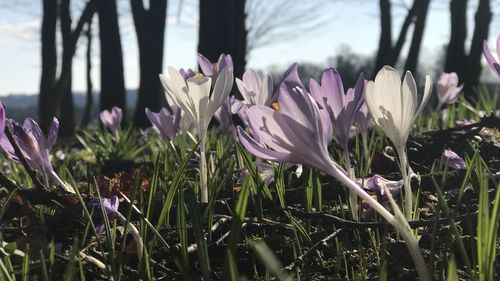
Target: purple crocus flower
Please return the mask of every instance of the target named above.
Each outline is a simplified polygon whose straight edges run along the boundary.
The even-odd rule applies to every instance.
[[[372,175],[374,176],[364,179],[357,179],[358,183],[363,186],[364,189],[371,193],[375,193],[380,200],[383,205],[385,206],[389,205],[389,199],[386,189],[390,192],[392,197],[394,197],[399,193],[403,186],[403,180],[395,181],[390,180],[386,179],[379,175]],[[363,212],[363,218],[368,218],[373,216],[375,210],[371,206],[367,204],[362,204]]]
[[[324,72],[321,81],[321,85],[312,79],[310,80],[309,87],[311,94],[321,107],[327,110],[331,120],[334,134],[338,139],[344,150],[347,150],[350,129],[354,121],[354,118],[363,103],[363,94],[365,82],[363,74],[360,75],[354,88],[349,89],[345,93],[341,78],[339,74],[335,69],[331,68]]]
[[[232,59],[230,55],[221,54],[218,60],[218,62],[214,63],[210,62],[207,58],[200,54],[198,54],[198,62],[201,70],[204,75],[212,77],[212,83],[215,83],[216,79],[219,74],[224,68],[228,68],[228,70],[233,70],[233,63]]]
[[[195,76],[196,74],[197,73],[193,70],[189,68],[187,69],[180,68],[179,70],[179,74],[186,80]]]
[[[458,75],[454,72],[450,73],[442,73],[437,83],[437,89],[439,102],[438,105],[438,110],[445,104],[453,104],[458,100],[458,96],[462,89],[464,85],[458,86],[459,79]]]
[[[243,75],[243,81],[236,77],[236,85],[244,100],[242,101],[237,101],[232,108],[232,112],[237,113],[245,125],[248,125],[248,119],[246,115],[246,110],[248,106],[259,105],[271,106],[276,99],[276,95],[273,94],[273,80],[271,75],[269,75],[262,77],[255,71],[248,69]]]
[[[327,148],[332,130],[327,111],[319,109],[318,105],[309,93],[304,88],[297,85],[295,77],[296,73],[294,64],[285,75],[280,87],[281,92],[278,97],[280,112],[264,105],[256,105],[249,108],[247,112],[253,135],[258,137],[259,143],[240,128],[238,128],[238,133],[241,143],[255,156],[272,161],[281,162],[300,163],[323,170],[332,163]]]
[[[116,219],[123,224],[127,224],[128,230],[133,237],[136,243],[137,247],[137,253],[139,260],[142,258],[143,248],[143,242],[139,232],[135,225],[131,223],[118,211],[119,205],[119,201],[117,196],[114,196],[109,199],[107,198],[93,198],[88,202],[87,207],[94,210],[94,212],[98,217],[102,219],[102,212],[100,211],[102,206],[107,217],[112,220]],[[101,234],[104,233],[105,227],[103,223],[97,225],[95,229],[97,234]]]
[[[102,123],[106,127],[114,134],[115,134],[119,131],[121,122],[123,117],[123,114],[121,109],[117,107],[112,107],[111,112],[107,110],[103,110],[100,114],[100,118]]]
[[[448,167],[454,169],[466,169],[466,164],[463,158],[462,158],[456,154],[456,153],[449,149],[445,149],[442,156],[442,161],[447,164]]]
[[[56,140],[59,126],[58,120],[55,117],[50,128],[48,137],[46,140],[37,122],[30,118],[26,118],[22,126],[10,118],[6,120],[6,126],[8,126],[12,132],[14,140],[17,144],[26,161],[30,167],[42,173],[45,178],[45,183],[48,187],[48,178],[50,177],[60,185],[66,191],[74,193],[73,189],[64,183],[55,172],[51,164],[49,152]],[[9,158],[14,161],[19,163],[21,161],[16,154],[12,145],[5,134],[2,134],[0,138],[0,146],[6,153]]]
[[[117,219],[124,216],[118,211],[119,205],[119,201],[117,196],[112,196],[110,199],[106,198],[102,198],[100,199],[96,198],[92,198],[88,203],[87,205],[89,209],[93,209],[98,210],[101,208],[101,203],[104,208],[106,214],[109,219]],[[103,233],[104,231],[104,225],[98,225],[96,228],[97,231],[98,229],[98,233]],[[97,212],[96,214],[99,218],[101,213]]]
[[[372,125],[372,119],[367,106],[365,102],[363,102],[361,106],[354,116],[354,122],[361,132],[363,134],[365,134]]]
[[[181,114],[180,110],[175,110],[174,114],[170,113],[166,108],[162,108],[158,113],[153,112],[146,107],[145,112],[147,117],[151,123],[153,128],[164,140],[169,141],[174,139],[178,130],[179,124],[181,118]]]
[[[490,66],[493,71],[499,76],[500,76],[500,66],[496,58],[494,58],[490,50],[489,51],[488,42],[484,39],[483,46],[483,54],[487,62]],[[497,58],[500,58],[500,34],[497,38],[496,42],[496,46]]]
[[[391,194],[392,196],[396,196],[399,192],[403,186],[403,180],[394,181],[386,179],[379,175],[374,175],[364,180],[364,188],[369,191],[375,192],[378,195],[384,198],[387,198],[387,193],[386,195],[384,186],[388,188],[387,189]]]
[[[331,124],[322,121],[327,118],[320,118],[327,113],[319,109],[316,103],[308,93],[304,89],[296,87],[287,95],[279,95],[278,102],[280,106],[280,112],[269,107],[258,105],[250,107],[247,113],[249,118],[250,126],[254,135],[258,135],[259,143],[252,138],[240,128],[238,128],[238,134],[241,142],[251,153],[258,157],[272,161],[281,162],[300,163],[320,169],[325,169],[331,162],[327,148],[330,136],[328,134],[331,130]]]

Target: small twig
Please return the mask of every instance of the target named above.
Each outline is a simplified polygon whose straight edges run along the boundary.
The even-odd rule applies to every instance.
[[[182,275],[182,274],[179,273],[169,268],[168,268],[160,263],[157,262],[151,258],[150,258],[149,262],[155,266],[157,266],[167,274],[171,276],[176,278],[177,279],[181,279]]]
[[[308,257],[314,252],[317,250],[328,247],[329,241],[337,237],[337,236],[345,229],[341,228],[330,234],[315,244],[304,253],[297,258],[291,263],[283,268],[283,271],[291,271],[300,264]]]
[[[318,212],[314,213],[301,211],[288,206],[287,209],[294,215],[299,217],[306,218],[321,219],[333,224],[338,228],[350,228],[361,229],[380,228],[388,224],[387,222],[361,222],[348,220],[332,215]],[[448,222],[450,218],[440,218],[440,219],[409,221],[409,226],[413,229],[430,226],[437,222],[439,224],[443,224]],[[456,222],[467,216],[471,214],[467,214],[457,217],[455,221]]]
[[[16,155],[32,180],[36,187],[43,189],[47,188],[42,184],[38,178],[35,173],[28,164],[26,160],[12,134],[11,129],[9,126],[5,126],[5,130],[4,130],[7,137],[13,148]]]

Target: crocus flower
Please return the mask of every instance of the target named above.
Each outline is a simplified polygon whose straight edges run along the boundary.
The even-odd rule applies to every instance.
[[[330,117],[332,124],[334,134],[338,139],[344,150],[347,149],[349,137],[349,133],[356,114],[363,103],[364,79],[363,73],[360,75],[354,88],[348,89],[345,93],[341,78],[339,74],[335,69],[331,68],[324,72],[321,81],[321,85],[316,82],[315,80],[311,79],[309,85],[310,93],[322,108],[326,109]]]
[[[208,202],[207,177],[205,149],[205,143],[206,135],[209,123],[214,114],[227,98],[232,88],[234,79],[233,72],[230,68],[223,68],[217,78],[212,90],[212,78],[204,76],[197,76],[184,80],[182,76],[173,68],[169,66],[167,75],[160,74],[160,78],[165,89],[166,95],[169,96],[173,103],[187,113],[196,125],[198,135],[201,141],[200,148],[200,181],[202,202]]]
[[[169,141],[173,140],[175,138],[178,128],[181,114],[180,110],[176,110],[174,114],[170,113],[166,108],[162,108],[157,114],[148,109],[150,108],[146,108],[145,111],[147,117],[151,123],[153,128],[164,140]]]
[[[407,71],[402,83],[400,76],[396,70],[389,66],[384,66],[377,74],[374,82],[370,80],[366,87],[365,96],[365,100],[374,122],[381,127],[385,134],[393,143],[397,150],[400,161],[400,167],[405,183],[405,193],[406,215],[407,219],[411,219],[413,207],[409,173],[410,168],[407,160],[406,149],[406,143],[415,120],[418,115],[423,109],[429,99],[432,88],[432,79],[427,75],[423,95],[418,95],[415,81],[411,72]]]
[[[367,106],[363,98],[363,102],[360,108],[357,112],[354,117],[354,122],[361,134],[363,148],[364,158],[365,167],[367,168],[367,172],[369,172],[369,166],[371,161],[370,158],[370,154],[368,144],[368,130],[372,125],[372,119]]]
[[[186,80],[195,76],[196,74],[197,73],[193,70],[189,68],[187,69],[180,68],[179,71],[180,75]]]
[[[392,196],[396,196],[403,186],[403,180],[394,181],[386,179],[379,175],[374,175],[364,180],[364,188],[370,191],[374,192],[383,197],[387,197],[386,190],[390,192]]]
[[[438,105],[438,110],[445,104],[453,104],[458,100],[458,96],[462,89],[464,85],[458,86],[459,80],[457,74],[454,72],[450,73],[442,73],[437,83],[437,89],[439,102]]]
[[[208,127],[210,120],[214,114],[227,98],[230,92],[234,80],[232,71],[225,68],[218,77],[212,90],[211,89],[211,77],[201,76],[194,77],[184,80],[180,74],[173,68],[169,66],[167,75],[160,74],[160,78],[167,94],[174,104],[188,114],[195,123],[198,128],[198,134],[204,134]]]
[[[330,68],[323,73],[320,86],[315,80],[311,79],[309,83],[310,92],[318,104],[328,112],[332,124],[333,132],[340,144],[343,150],[344,160],[345,166],[351,178],[355,178],[354,172],[351,168],[348,145],[351,128],[353,124],[355,115],[359,110],[363,102],[363,94],[365,82],[363,74],[360,75],[354,88],[350,88],[345,93],[341,78],[338,72],[334,69]],[[358,204],[356,194],[351,189],[349,201],[354,219],[358,220]]]
[[[219,57],[218,61],[215,63],[210,62],[207,58],[200,54],[198,54],[198,62],[201,70],[204,75],[212,77],[212,83],[216,83],[215,82],[219,74],[224,68],[228,68],[229,70],[233,71],[233,63],[232,59],[230,55],[221,54]]]
[[[414,122],[416,118],[424,108],[429,99],[432,88],[432,80],[430,76],[426,76],[425,89],[422,97],[418,95],[415,81],[411,72],[407,71],[402,83],[398,72],[393,68],[385,65],[378,73],[374,81],[369,81],[366,88],[365,98],[366,103],[375,123],[382,128],[384,132],[391,140],[396,147],[400,147],[405,146],[407,140]]]
[[[104,212],[107,217],[112,220],[116,219],[123,224],[127,224],[127,229],[132,235],[136,243],[137,247],[137,253],[139,261],[142,257],[143,247],[143,242],[139,232],[135,225],[131,223],[118,211],[119,205],[119,201],[117,197],[118,196],[114,196],[110,199],[106,198],[97,199],[99,198],[92,198],[87,204],[89,209],[93,209],[95,214],[99,217],[100,214],[102,217],[101,205],[104,209]],[[96,226],[96,230],[97,234],[104,233],[105,228],[104,224],[100,224]]]
[[[484,39],[483,46],[483,54],[487,62],[490,66],[493,71],[499,76],[500,76],[500,66],[497,59],[493,57],[493,56],[490,50],[489,51],[488,42]],[[497,38],[496,45],[497,58],[500,58],[500,34]]]
[[[354,116],[354,124],[358,127],[362,134],[366,134],[369,128],[371,127],[372,123],[371,124],[372,119],[370,113],[366,104],[363,98],[363,102],[361,106]]]
[[[442,161],[447,164],[448,167],[454,169],[466,169],[466,164],[463,158],[462,158],[456,154],[456,153],[449,149],[445,149],[442,156]]]
[[[56,182],[65,190],[74,194],[74,190],[63,182],[55,172],[51,164],[49,152],[56,140],[59,126],[58,119],[54,118],[46,140],[37,122],[30,118],[27,118],[24,122],[22,126],[13,120],[8,118],[5,125],[9,127],[13,134],[13,138],[19,148],[27,163],[31,168],[41,172],[44,176],[46,185],[48,186],[48,178],[50,177]],[[0,145],[10,159],[18,163],[21,161],[16,154],[12,145],[5,134],[2,134],[0,138]]]
[[[379,175],[373,175],[373,176],[362,180],[360,179],[357,180],[358,183],[363,185],[363,188],[369,192],[376,194],[380,201],[384,206],[388,205],[389,201],[389,196],[386,191],[390,192],[392,197],[394,197],[399,193],[403,186],[403,180],[394,181],[386,179]],[[375,211],[371,206],[367,204],[363,204],[363,217],[366,218],[370,217]]]
[[[256,105],[249,108],[247,113],[253,134],[258,136],[259,142],[252,138],[239,127],[238,133],[241,143],[255,156],[272,161],[281,162],[300,163],[323,170],[331,161],[327,148],[332,130],[328,114],[325,110],[320,110],[311,95],[303,88],[296,86],[292,83],[287,83],[286,77],[279,88],[287,88],[289,92],[278,96],[279,112],[268,106]]]
[[[259,135],[259,143],[240,127],[238,127],[238,136],[243,146],[255,156],[272,161],[303,164],[323,171],[336,178],[350,189],[355,191],[358,196],[371,206],[392,225],[398,230],[405,241],[414,260],[421,279],[430,280],[426,266],[417,242],[406,220],[396,204],[392,204],[396,217],[392,214],[364,190],[353,180],[336,164],[332,161],[328,152],[328,145],[332,130],[330,118],[327,111],[319,108],[318,104],[305,89],[290,81],[293,75],[281,83],[280,89],[287,93],[278,95],[279,111],[260,105],[253,106],[248,109],[249,122],[254,135]]]
[[[243,79],[236,78],[236,85],[243,98],[243,101],[236,101],[232,108],[232,112],[237,113],[244,124],[248,126],[248,119],[246,116],[246,111],[248,106],[259,105],[271,106],[276,99],[276,95],[273,92],[273,80],[271,75],[261,76],[256,71],[248,69],[243,75]]]
[[[101,121],[105,127],[106,127],[114,134],[115,134],[119,131],[121,122],[123,117],[123,114],[121,109],[117,107],[112,107],[111,112],[108,110],[104,110],[100,113],[100,117]]]

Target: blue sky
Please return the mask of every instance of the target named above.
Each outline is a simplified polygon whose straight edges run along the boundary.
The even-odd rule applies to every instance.
[[[248,67],[265,70],[272,65],[285,66],[293,62],[305,62],[324,63],[326,58],[334,56],[341,45],[349,45],[353,51],[367,56],[373,55],[377,47],[379,34],[378,0],[312,0],[323,6],[314,14],[325,22],[313,31],[292,35],[293,39],[280,40],[278,37],[273,43],[254,50],[248,56]],[[0,96],[15,93],[37,93],[40,76],[40,29],[41,1],[17,0],[0,0]],[[197,1],[184,1],[180,15],[178,12],[179,0],[170,0],[167,24],[164,66],[169,65],[176,67],[195,67],[197,39]],[[431,61],[436,60],[436,52],[449,40],[449,22],[448,1],[434,0],[431,5],[423,41],[422,58]],[[136,88],[138,84],[138,68],[137,45],[128,0],[118,0],[120,8],[120,24],[124,56],[126,87],[130,89]],[[85,90],[84,39],[82,38],[74,63],[73,72],[73,90],[78,91]],[[93,80],[94,84],[98,89],[99,81],[98,37],[93,42]],[[394,24],[393,37],[396,37],[400,23],[404,16],[405,9],[396,6],[393,10]],[[494,18],[490,30],[490,41],[499,33],[500,29],[495,12],[495,5],[493,5]],[[471,0],[468,21],[472,24],[476,2]],[[83,1],[75,1],[74,10],[78,13]],[[297,10],[301,9],[301,1],[294,0],[297,4]],[[408,1],[394,1],[399,3]]]

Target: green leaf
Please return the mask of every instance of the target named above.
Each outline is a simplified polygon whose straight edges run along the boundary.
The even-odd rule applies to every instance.
[[[273,251],[262,241],[258,242],[254,242],[248,239],[248,243],[253,252],[254,252],[261,262],[270,272],[276,279],[282,281],[286,281],[291,280],[291,277],[286,274],[282,269],[283,267],[281,263],[275,255]]]

